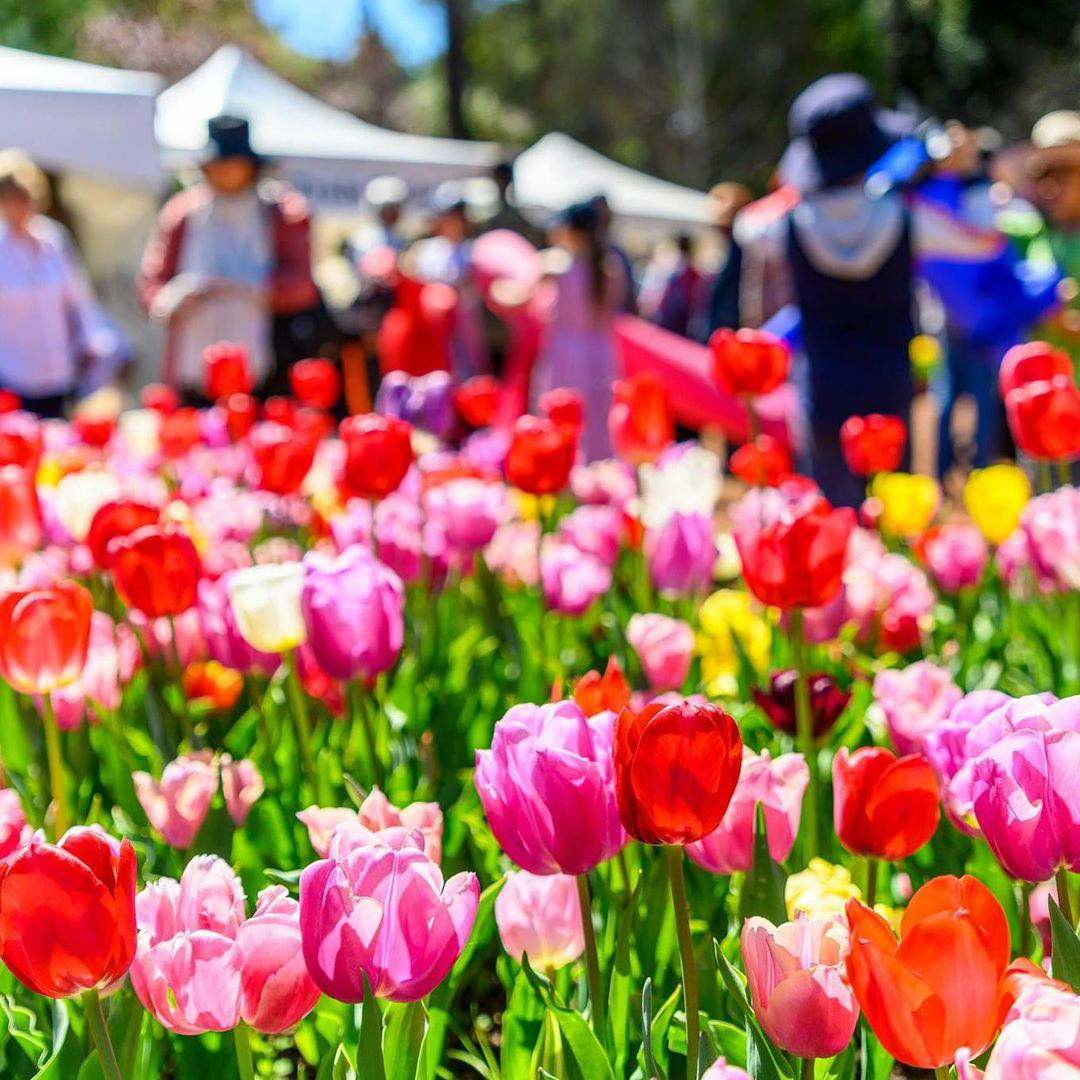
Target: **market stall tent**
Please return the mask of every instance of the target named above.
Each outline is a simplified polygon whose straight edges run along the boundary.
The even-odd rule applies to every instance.
[[[356,212],[368,180],[385,173],[403,177],[415,191],[429,189],[442,182],[485,174],[498,159],[498,149],[492,144],[406,134],[371,125],[308,94],[278,76],[237,45],[226,45],[217,50],[204,64],[162,93],[158,99],[156,131],[166,164],[175,168],[194,163],[207,143],[207,120],[222,113],[249,119],[254,149],[276,162],[284,176],[311,200],[317,209]]]

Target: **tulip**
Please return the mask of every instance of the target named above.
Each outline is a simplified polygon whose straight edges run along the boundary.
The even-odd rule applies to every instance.
[[[79,437],[85,445],[98,449],[106,447],[114,434],[117,424],[117,417],[113,415],[94,415],[90,413],[76,411],[71,420],[71,428]]]
[[[751,690],[755,703],[765,712],[773,726],[778,730],[794,735],[797,730],[795,695],[797,673],[792,667],[772,673],[768,692],[755,686]],[[809,689],[814,739],[819,739],[828,733],[845,710],[851,698],[850,692],[841,690],[834,679],[826,673],[808,673],[807,680]]]
[[[302,404],[326,411],[334,407],[340,395],[340,381],[336,367],[331,361],[320,358],[310,358],[299,361],[290,368],[289,374],[290,384],[294,395]]]
[[[1025,984],[1007,1016],[1007,1021],[990,1055],[984,1076],[986,1080],[1052,1080],[1077,1074],[1080,1070],[1080,998],[1068,988],[1046,981],[1034,979]]]
[[[96,511],[91,521],[85,540],[93,556],[95,565],[102,570],[108,567],[108,546],[112,540],[128,535],[143,527],[157,525],[161,515],[160,508],[148,503],[121,499],[104,504]]]
[[[140,391],[139,400],[144,409],[156,412],[162,415],[168,415],[176,411],[179,406],[179,396],[174,388],[161,383],[154,383],[146,386]]]
[[[312,551],[304,560],[304,577],[300,600],[309,644],[320,667],[333,677],[346,680],[358,677],[371,678],[390,668],[396,661],[403,643],[404,587],[396,574],[381,563],[364,548],[355,546],[334,559]]]
[[[493,376],[485,375],[471,377],[454,389],[452,397],[454,407],[463,421],[471,428],[478,429],[489,427],[493,422],[499,402],[500,390],[498,380]]]
[[[439,869],[403,829],[392,846],[381,844],[352,849],[341,861],[326,859],[307,866],[300,878],[300,918],[303,952],[310,976],[321,990],[342,1002],[357,1003],[364,999],[365,983],[374,996],[398,1002],[417,1001],[435,988],[447,975],[470,937],[477,913],[480,889],[475,874],[463,872],[445,882]]]
[[[247,437],[254,427],[258,418],[259,404],[255,398],[247,394],[233,394],[220,403],[220,407],[224,408],[226,429],[233,442],[238,442]]]
[[[951,1064],[960,1048],[968,1048],[973,1056],[981,1053],[992,1040],[998,1025],[999,984],[1009,962],[1010,946],[1008,923],[1003,909],[988,888],[972,877],[935,877],[915,893],[903,915],[899,942],[884,919],[853,899],[846,906],[851,941],[846,974],[869,1026],[888,1053],[902,1063],[931,1070]]]
[[[635,651],[651,688],[657,693],[680,688],[688,674],[694,646],[694,634],[690,626],[683,621],[658,614],[635,613],[631,617],[626,630],[627,641]]]
[[[35,839],[0,865],[0,958],[15,977],[33,992],[52,998],[63,998],[98,990],[121,978],[131,965],[135,952],[135,917],[136,855],[127,838],[118,844],[97,829],[77,828],[68,831],[55,846]]]
[[[571,474],[571,490],[580,504],[597,505],[609,505],[624,511],[637,495],[637,482],[633,468],[626,462],[616,459],[606,459],[575,466]]]
[[[340,424],[340,435],[346,446],[343,480],[343,487],[348,494],[366,499],[382,499],[398,488],[413,462],[412,433],[410,425],[400,419],[373,414],[350,416]]]
[[[584,427],[585,419],[585,403],[580,393],[572,388],[561,387],[547,391],[540,396],[538,403],[542,414],[569,434],[576,443]]]
[[[249,370],[247,349],[242,345],[223,341],[204,349],[203,358],[205,373],[206,395],[212,400],[218,400],[237,393],[249,394],[253,387],[253,381]]]
[[[702,1075],[701,1080],[752,1080],[743,1069],[727,1064],[725,1057],[720,1057]]]
[[[301,599],[305,578],[305,566],[298,562],[247,567],[235,571],[228,577],[227,588],[230,603],[240,634],[251,647],[263,653],[279,653],[296,648],[307,639],[307,631],[302,609]]]
[[[843,607],[841,623],[856,623],[856,641],[877,651],[911,652],[921,644],[923,632],[929,628],[936,599],[926,574],[906,557],[874,547],[864,541],[858,551],[853,543],[843,575]]]
[[[1022,469],[1010,464],[1001,464],[975,470],[969,475],[963,491],[964,504],[968,514],[990,544],[1000,545],[1015,531],[1020,522],[1022,510],[1031,498],[1030,482]]]
[[[962,589],[977,586],[981,580],[989,558],[989,552],[983,534],[976,526],[962,523],[950,523],[930,530],[919,544],[919,550],[938,586],[947,593],[956,593]]]
[[[1080,454],[1080,391],[1068,376],[1056,375],[1050,379],[1027,383],[1009,392],[1005,399],[1007,419],[1014,441],[1024,453],[1038,461],[1068,461]]]
[[[510,871],[494,905],[495,920],[504,949],[518,964],[526,954],[532,967],[540,971],[550,973],[576,961],[584,952],[585,946],[580,906],[575,879],[567,874],[534,875],[524,871]]]
[[[790,365],[790,350],[783,340],[766,331],[749,329],[721,329],[714,332],[708,343],[713,354],[715,376],[721,388],[734,395],[744,397],[767,394],[778,387],[787,377]]]
[[[842,746],[833,760],[834,826],[839,840],[851,853],[875,859],[898,860],[912,855],[928,842],[935,832],[940,816],[939,791],[936,777],[930,764],[919,754],[898,758],[887,748],[863,747],[852,753]]]
[[[941,494],[937,481],[930,477],[898,472],[878,473],[871,483],[871,494],[880,501],[881,510],[879,525],[882,532],[893,536],[912,537],[922,532],[928,527],[940,504]]]
[[[926,739],[947,716],[964,694],[952,681],[948,672],[929,661],[919,661],[902,669],[882,670],[875,676],[873,686],[874,699],[884,714],[890,737],[897,750],[902,754],[921,753]]]
[[[15,790],[0,787],[0,861],[6,860],[29,842],[26,818],[19,795]]]
[[[181,686],[188,701],[193,703],[198,702],[215,709],[228,710],[236,703],[243,688],[243,678],[239,672],[225,667],[216,661],[212,660],[207,662],[197,661],[186,665],[181,675]]]
[[[16,565],[28,554],[40,546],[43,534],[40,508],[33,475],[28,469],[14,465],[0,466],[0,569]]]
[[[291,428],[271,421],[255,424],[251,431],[249,437],[258,476],[259,487],[274,494],[286,495],[296,493],[313,465],[316,446],[315,441],[301,436]]]
[[[779,484],[793,469],[792,459],[786,447],[772,435],[760,434],[740,447],[730,456],[729,465],[730,472],[745,484],[752,487],[761,486],[771,487]]]
[[[847,419],[840,428],[840,439],[843,456],[850,471],[859,477],[871,477],[879,473],[893,472],[899,468],[907,438],[906,427],[902,419],[896,416],[873,413],[865,416],[853,416]]]
[[[202,441],[202,431],[199,411],[192,407],[183,407],[163,418],[159,430],[159,443],[161,454],[166,460],[175,461],[184,457]]]
[[[644,548],[652,582],[662,592],[684,595],[709,587],[713,580],[713,568],[717,553],[713,523],[706,514],[675,512],[658,528],[646,530]]]
[[[584,505],[578,507],[559,521],[558,536],[572,545],[580,551],[597,559],[606,566],[613,567],[618,557],[624,528],[622,512],[616,507],[604,505]]]
[[[211,658],[226,668],[246,673],[256,669],[271,676],[279,665],[279,657],[273,654],[261,652],[253,648],[241,635],[228,594],[228,583],[235,570],[214,581],[204,578],[198,584],[197,612],[200,631]]]
[[[540,555],[540,574],[546,607],[566,615],[577,616],[582,614],[596,601],[605,595],[611,587],[612,573],[610,568],[591,556],[583,553],[571,545],[554,540],[543,545]]]
[[[790,919],[797,919],[800,915],[818,918],[829,918],[843,916],[848,900],[861,898],[862,892],[853,882],[850,871],[846,867],[832,864],[818,857],[809,860],[807,868],[788,877],[785,887],[785,904]]]
[[[16,691],[26,694],[46,694],[75,680],[84,668],[88,652],[93,604],[89,591],[69,580],[47,588],[9,592],[0,599],[0,674]]]
[[[612,752],[614,717],[608,712],[587,719],[579,707],[570,701],[540,706],[522,704],[512,707],[495,726],[491,749],[476,751],[475,783],[490,826],[502,850],[522,868],[536,874],[585,874],[620,851],[626,840],[616,804]]]
[[[668,405],[666,389],[660,377],[651,371],[643,371],[627,379],[617,380],[612,387],[613,397],[608,416],[608,426],[612,445],[617,455],[635,465],[655,461],[674,438],[674,425]]]
[[[636,515],[649,531],[663,529],[674,515],[679,514],[705,519],[712,525],[723,484],[720,457],[714,452],[692,442],[677,444],[667,450],[655,464],[643,464],[638,469],[640,495]]]
[[[630,702],[630,688],[616,658],[609,657],[603,676],[596,670],[588,672],[573,685],[572,699],[587,717],[592,717],[604,712],[617,713]]]
[[[772,636],[770,624],[754,608],[753,598],[745,591],[723,589],[714,593],[702,604],[698,614],[700,630],[698,647],[702,655],[702,678],[714,696],[733,696],[737,688],[735,677],[745,656],[755,670],[763,670],[769,664]]]
[[[15,465],[29,469],[31,473],[35,472],[42,452],[42,434],[40,421],[32,414],[20,410],[0,412],[0,466]]]
[[[1073,362],[1068,353],[1061,349],[1057,349],[1042,341],[1033,341],[1012,346],[1003,356],[998,373],[998,388],[1001,399],[1005,400],[1010,392],[1029,383],[1051,380],[1057,376],[1073,377]]]
[[[789,857],[798,833],[803,798],[809,781],[809,769],[801,754],[783,754],[773,760],[766,750],[760,756],[744,747],[741,773],[729,806],[716,830],[699,841],[687,845],[687,853],[695,863],[712,873],[725,875],[749,870],[752,866],[756,807],[763,806],[768,847],[773,860],[781,864]]]
[[[110,472],[84,471],[65,475],[56,486],[53,504],[59,522],[75,542],[80,543],[86,539],[92,520],[99,509],[107,503],[115,501],[121,497],[120,485],[116,476]]]
[[[490,483],[470,477],[459,477],[435,486],[425,493],[424,504],[429,520],[442,528],[450,545],[467,557],[489,544],[498,526],[507,516],[506,490],[501,483]]]
[[[505,463],[506,480],[513,486],[529,494],[538,495],[554,494],[566,487],[576,454],[576,440],[567,428],[545,418],[521,416],[514,426],[510,448]]]
[[[265,785],[259,769],[252,760],[244,759],[235,762],[229,755],[223,755],[220,766],[222,789],[228,814],[237,827],[242,827],[245,823],[252,807],[265,790]]]
[[[828,1058],[840,1053],[852,1040],[860,1009],[844,974],[843,958],[847,945],[847,932],[839,920],[803,918],[776,926],[762,917],[751,917],[743,926],[740,941],[753,1010],[765,1034],[779,1048],[802,1059]]]
[[[218,767],[207,751],[195,754],[183,755],[166,765],[159,781],[144,771],[135,771],[132,776],[137,797],[152,827],[158,831],[171,846],[184,851],[191,847],[209,812],[211,802],[218,789],[219,778]]]
[[[179,526],[160,526],[148,525],[112,540],[108,548],[108,561],[117,591],[125,604],[151,618],[178,615],[193,607],[197,599],[198,583],[202,573],[201,561],[190,536]]]

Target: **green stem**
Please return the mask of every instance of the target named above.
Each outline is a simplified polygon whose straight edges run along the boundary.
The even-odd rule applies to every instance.
[[[52,798],[55,806],[54,831],[57,839],[67,831],[71,820],[64,780],[63,765],[58,727],[50,693],[46,692],[42,695],[45,742]]]
[[[383,784],[381,763],[379,759],[376,739],[369,708],[367,690],[358,679],[348,683],[352,693],[354,715],[359,717],[369,757],[372,783],[381,787]]]
[[[171,663],[174,669],[177,686],[182,686],[183,668],[180,655],[177,630],[174,616],[170,614],[167,618],[170,630]],[[179,717],[185,741],[187,742],[189,749],[195,749],[195,743],[194,732],[186,701],[181,694]]]
[[[699,1073],[699,1011],[697,973],[690,927],[690,912],[687,898],[683,868],[683,851],[680,846],[668,845],[665,849],[681,962],[686,1020],[687,1050],[687,1063],[686,1074],[689,1080],[697,1080]]]
[[[592,1016],[593,1030],[603,1043],[605,1027],[602,985],[598,951],[593,920],[589,886],[587,874],[580,874],[576,877],[581,918],[585,943],[585,950],[590,999],[592,1007]]]
[[[935,1077],[939,1080],[949,1080],[949,1066],[945,1065],[946,1066],[939,1066],[935,1068]]]
[[[91,989],[84,992],[81,996],[94,1042],[97,1048],[102,1072],[106,1080],[123,1080],[102,1007],[98,990]]]
[[[796,607],[790,613],[789,619],[790,635],[796,673],[795,700],[798,747],[806,762],[809,772],[809,780],[803,805],[804,817],[803,827],[805,863],[818,855],[818,774],[809,688],[804,627],[804,611]]]
[[[870,856],[867,860],[867,871],[865,905],[873,910],[876,901],[877,887],[879,869],[877,860]]]
[[[814,1080],[814,1059],[802,1059],[801,1070],[801,1080]]]
[[[1056,872],[1055,878],[1057,889],[1057,903],[1060,910],[1070,927],[1075,927],[1076,924],[1074,918],[1067,871],[1062,865]]]
[[[1031,920],[1030,901],[1032,890],[1032,884],[1025,882],[1020,882],[1020,953],[1022,957],[1030,957],[1033,944],[1033,929]]]
[[[1056,463],[1058,482],[1058,486],[1066,486],[1071,483],[1070,468],[1069,461],[1061,460]]]
[[[286,687],[304,770],[310,783],[315,784],[315,765],[311,746],[309,718],[306,701],[299,677],[297,655],[294,650],[288,653],[286,661],[287,667]]]
[[[244,1021],[240,1019],[233,1031],[236,1055],[240,1080],[254,1080],[255,1075],[250,1044],[249,1030]]]
[[[1053,485],[1051,474],[1050,463],[1046,460],[1039,460],[1037,463],[1037,485],[1039,493],[1047,493],[1053,490]]]

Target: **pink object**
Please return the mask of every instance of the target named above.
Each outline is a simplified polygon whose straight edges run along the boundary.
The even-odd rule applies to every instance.
[[[627,640],[639,658],[644,673],[652,689],[658,693],[679,689],[687,677],[694,649],[695,641],[693,630],[686,622],[660,614],[646,614],[636,613],[630,618],[626,631]]]
[[[610,589],[612,580],[611,569],[592,556],[583,553],[572,545],[553,538],[544,544],[540,556],[540,574],[546,604],[549,608],[562,614],[574,616],[581,615]]]
[[[539,580],[538,547],[540,532],[537,522],[515,522],[507,523],[499,527],[485,551],[483,557],[489,568],[508,584],[535,586]]]
[[[341,1001],[356,1003],[364,998],[364,979],[376,997],[402,1002],[419,1000],[444,980],[468,940],[476,918],[480,889],[474,873],[460,873],[445,883],[437,865],[425,855],[412,835],[396,828],[389,837],[394,846],[384,843],[351,849],[342,860],[326,859],[307,866],[300,879],[300,921],[304,956],[310,975],[321,990]]]
[[[605,505],[583,505],[578,507],[559,522],[559,536],[585,554],[592,556],[608,567],[614,566],[619,552],[623,530],[623,511],[617,507]]]
[[[0,860],[5,859],[20,849],[29,839],[29,832],[23,808],[18,793],[12,789],[0,789]]]
[[[574,875],[588,872],[618,852],[626,842],[615,799],[613,753],[614,715],[605,711],[587,719],[576,704],[567,701],[539,706],[527,704],[514,705],[495,726],[491,750],[477,750],[474,780],[490,826],[503,851],[519,866],[535,874],[564,873]]]
[[[874,645],[878,651],[910,652],[921,645],[924,631],[932,618],[936,598],[924,571],[902,555],[880,551],[869,545],[862,545],[854,554],[849,546],[847,565],[843,574],[844,622],[855,622],[857,629],[857,640],[864,645]]]
[[[197,754],[183,755],[166,765],[158,781],[145,772],[135,772],[132,777],[138,799],[151,825],[173,847],[184,850],[191,846],[209,811],[211,801],[218,788],[218,766],[208,751]]]
[[[281,664],[279,655],[257,651],[241,636],[228,595],[228,587],[231,571],[216,580],[201,579],[199,583],[196,609],[201,632],[210,657],[227,667],[243,672],[259,671],[271,676]]]
[[[376,508],[374,529],[379,558],[405,582],[410,583],[419,579],[422,571],[425,549],[423,532],[424,522],[422,510],[416,501],[397,491],[379,502]]]
[[[229,815],[237,826],[243,826],[255,801],[265,792],[265,785],[260,772],[253,761],[246,759],[235,761],[227,755],[223,755],[220,764],[222,790]]]
[[[702,1076],[700,1080],[751,1080],[749,1074],[739,1067],[727,1064],[726,1059],[721,1057],[708,1068]]]
[[[544,973],[557,970],[577,960],[584,952],[584,938],[576,879],[564,874],[534,875],[524,871],[508,871],[504,885],[495,900],[494,913],[503,948],[519,964],[526,953],[533,968]]]
[[[805,918],[775,926],[764,918],[752,917],[745,922],[741,935],[741,949],[754,1012],[766,1035],[777,1047],[802,1059],[829,1058],[841,1052],[851,1041],[860,1010],[844,975],[843,957],[847,947],[847,931],[841,922],[831,919]]]
[[[941,526],[928,537],[923,546],[925,560],[936,583],[944,592],[955,593],[962,589],[977,586],[981,580],[989,558],[989,548],[980,530],[974,525],[967,523],[952,523]]]
[[[928,736],[942,723],[964,694],[952,681],[948,672],[928,661],[919,661],[905,668],[880,671],[875,677],[873,685],[874,699],[884,714],[890,737],[899,754],[904,755],[921,752]]]
[[[471,555],[490,542],[498,526],[508,515],[507,487],[500,483],[492,483],[470,477],[459,477],[433,487],[423,496],[427,517],[441,527],[449,544],[465,555]]]
[[[719,827],[710,836],[686,846],[687,854],[697,864],[712,873],[725,875],[749,870],[752,864],[756,806],[761,803],[764,810],[766,834],[771,857],[778,862],[786,860],[792,850],[799,827],[803,799],[809,780],[809,770],[802,755],[795,753],[783,754],[772,760],[767,750],[759,755],[744,747],[742,769],[735,792]]]
[[[662,592],[683,595],[708,588],[713,583],[713,569],[718,554],[715,540],[713,522],[707,514],[674,512],[661,527],[647,530],[645,535],[644,548],[653,584]]]
[[[1025,984],[1007,1017],[1007,1021],[990,1055],[985,1074],[986,1080],[1052,1080],[1077,1075],[1080,1071],[1080,998],[1067,990],[1038,979],[1032,979]]]

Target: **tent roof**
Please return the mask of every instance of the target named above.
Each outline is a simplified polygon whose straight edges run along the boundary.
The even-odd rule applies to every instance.
[[[49,170],[95,174],[143,187],[153,187],[161,180],[161,173],[153,131],[154,100],[163,82],[157,75],[116,69],[0,46],[0,147],[18,146]]]
[[[514,191],[517,202],[526,209],[554,212],[600,193],[605,194],[613,211],[618,217],[650,224],[700,226],[710,223],[708,196],[704,193],[653,177],[611,160],[562,133],[553,132],[542,138],[518,157],[514,165]]]
[[[308,94],[278,76],[237,45],[227,45],[218,49],[204,64],[159,95],[156,132],[162,148],[177,162],[189,160],[207,144],[206,123],[214,115],[228,114],[246,117],[251,123],[253,147],[267,157],[282,159],[310,159],[378,164],[383,171],[408,173],[413,165],[426,167],[430,179],[438,180],[484,172],[498,157],[493,144],[405,134],[373,126]]]

